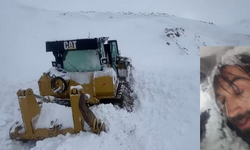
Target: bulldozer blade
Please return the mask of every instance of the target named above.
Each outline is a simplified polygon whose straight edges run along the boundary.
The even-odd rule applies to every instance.
[[[93,112],[89,109],[86,103],[86,98],[85,94],[81,94],[79,101],[79,109],[82,115],[86,122],[91,128],[91,132],[98,134],[100,134],[101,131],[106,131],[105,127],[105,123],[101,123],[101,121],[97,119]]]
[[[51,124],[47,129],[46,127],[42,128],[35,128],[35,125],[40,115],[40,114],[42,107],[40,107],[36,99],[36,97],[32,89],[28,88],[30,89],[24,90],[19,90],[17,93],[20,108],[22,116],[22,122],[15,122],[13,126],[11,127],[9,131],[9,135],[11,139],[19,140],[23,141],[28,140],[42,140],[49,137],[54,137],[60,134],[66,135],[66,133],[71,133],[71,134],[75,133],[73,128],[67,128],[61,129],[61,126],[56,124],[52,119]]]

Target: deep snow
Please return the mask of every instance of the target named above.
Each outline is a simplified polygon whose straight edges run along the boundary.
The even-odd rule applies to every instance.
[[[25,149],[42,150],[55,149],[59,150],[68,149],[146,149],[167,149],[171,150],[188,149],[196,150],[200,149],[199,136],[199,52],[199,47],[207,45],[234,45],[247,44],[249,40],[248,33],[244,32],[245,26],[236,31],[234,30],[234,24],[229,24],[225,27],[215,24],[175,17],[171,14],[155,11],[156,7],[146,7],[144,1],[136,2],[138,8],[142,2],[145,11],[138,12],[129,10],[129,4],[133,1],[128,1],[125,8],[118,3],[113,5],[87,1],[92,6],[97,6],[92,10],[85,10],[86,6],[74,8],[68,2],[54,7],[49,1],[36,3],[29,1],[22,2],[2,0],[0,4],[0,39],[1,43],[0,80],[2,84],[0,94],[2,101],[0,108],[0,149]],[[123,56],[131,57],[135,68],[134,74],[135,80],[135,91],[139,95],[133,112],[129,113],[112,105],[99,105],[91,108],[98,118],[106,123],[109,131],[98,136],[87,132],[82,132],[76,135],[59,136],[41,141],[24,143],[10,140],[8,133],[9,129],[14,122],[21,119],[16,93],[19,88],[32,88],[35,93],[39,93],[37,82],[41,74],[50,68],[53,55],[45,52],[45,41],[87,38],[88,36],[92,37],[107,36],[118,41],[119,48]],[[147,6],[155,6],[154,2],[147,0]],[[161,6],[166,3],[162,1],[159,6]]]

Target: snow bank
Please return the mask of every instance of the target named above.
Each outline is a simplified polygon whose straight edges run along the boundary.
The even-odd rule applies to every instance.
[[[54,123],[60,125],[61,123],[61,129],[70,128],[74,128],[72,113],[71,107],[67,107],[53,103],[44,103],[43,102],[42,107],[40,114],[37,119],[37,120],[38,121],[33,124],[35,128],[35,129],[42,128],[49,128],[51,125],[51,121],[54,121]]]
[[[242,65],[244,65],[240,60],[241,57],[237,56],[240,54],[245,54],[250,56],[250,47],[248,46],[242,47],[244,46],[239,46],[241,47],[235,47],[232,49],[228,51],[222,56],[221,61],[217,61],[222,63],[220,65],[226,64],[231,65],[237,64]]]

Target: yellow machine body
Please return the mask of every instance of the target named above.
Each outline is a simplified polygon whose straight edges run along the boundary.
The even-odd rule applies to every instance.
[[[90,95],[90,97],[88,101],[90,104],[98,104],[100,99],[111,99],[116,97],[116,94],[119,82],[118,80],[114,80],[114,77],[110,76],[106,76],[94,77],[95,72],[88,72],[89,79],[89,83],[82,84],[72,79],[64,80],[68,83],[68,87],[76,86],[80,85],[83,89],[84,93],[86,93]],[[47,75],[49,74],[44,73],[41,77],[38,82],[40,94],[42,96],[49,96],[47,95],[53,96],[58,98],[69,99],[70,88],[68,88],[65,92],[58,94],[57,94],[52,90],[51,86],[51,82],[52,78]],[[63,84],[60,80],[55,83],[58,87],[62,85]],[[112,70],[112,67],[108,69]],[[80,74],[85,74],[84,72]]]
[[[74,134],[84,130],[84,123],[87,123],[92,133],[98,134],[102,131],[106,130],[105,123],[102,123],[93,113],[88,107],[96,104],[109,102],[110,103],[120,103],[121,106],[130,107],[133,101],[129,93],[124,93],[124,91],[131,91],[128,83],[131,67],[130,60],[126,57],[121,57],[119,52],[117,43],[115,40],[111,41],[104,45],[106,38],[96,38],[92,39],[83,39],[64,41],[60,41],[46,42],[46,52],[52,52],[55,57],[56,61],[52,63],[52,68],[47,72],[42,74],[38,82],[40,95],[34,94],[32,89],[20,90],[17,93],[20,108],[22,116],[22,121],[16,122],[10,129],[9,133],[11,139],[22,140],[42,140],[42,139],[68,133]],[[56,103],[60,105],[68,106],[71,108],[73,123],[73,127],[64,127],[55,120],[51,120],[48,127],[36,128],[37,121],[41,115],[42,107],[44,103]],[[85,71],[83,67],[87,66],[91,69],[89,62],[93,62],[94,59],[101,64],[101,68],[90,71]],[[98,68],[98,65],[94,64],[94,68]],[[93,55],[93,59],[89,57],[89,55]],[[72,46],[69,50],[68,45]],[[89,60],[86,62],[82,61],[84,60]],[[82,69],[79,72],[78,68]]]

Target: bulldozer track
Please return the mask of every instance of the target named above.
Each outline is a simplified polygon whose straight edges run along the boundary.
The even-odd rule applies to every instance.
[[[133,111],[134,101],[135,97],[131,96],[133,92],[133,90],[131,84],[133,82],[129,82],[121,81],[118,87],[116,98],[120,100],[119,106],[122,108],[126,109],[128,112],[132,112]]]

